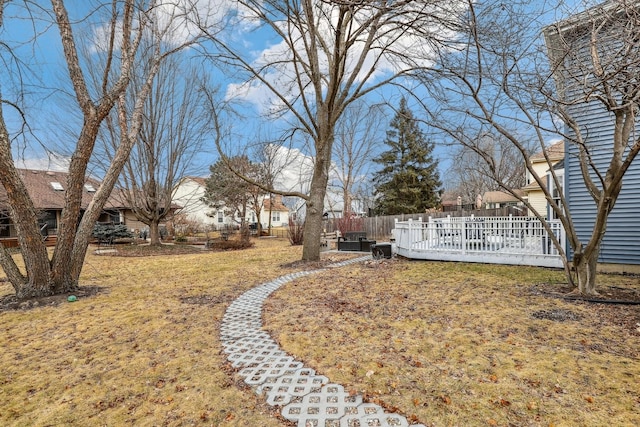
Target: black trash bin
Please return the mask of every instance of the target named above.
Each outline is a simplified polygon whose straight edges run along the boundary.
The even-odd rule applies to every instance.
[[[389,259],[392,257],[392,245],[389,243],[384,243],[382,244],[375,244],[371,246],[372,257],[375,259],[380,259],[384,258]]]

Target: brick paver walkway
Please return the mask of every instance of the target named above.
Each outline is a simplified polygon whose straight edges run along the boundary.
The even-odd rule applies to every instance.
[[[267,332],[262,330],[262,305],[270,294],[289,281],[327,270],[320,269],[289,274],[258,286],[244,293],[229,306],[223,318],[221,326],[221,341],[228,359],[248,384],[271,405],[280,407],[284,418],[296,422],[299,427],[330,427],[409,426],[407,419],[399,414],[387,413],[379,405],[363,402],[362,396],[348,394],[341,385],[331,383],[327,377],[319,375],[283,351]],[[329,268],[341,267],[371,259],[370,255],[333,264]],[[422,425],[413,425],[413,427],[425,427]]]

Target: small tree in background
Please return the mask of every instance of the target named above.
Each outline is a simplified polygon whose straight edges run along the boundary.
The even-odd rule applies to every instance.
[[[259,179],[261,175],[260,166],[251,162],[246,155],[232,157],[226,161],[220,160],[210,166],[210,177],[206,179],[205,195],[202,200],[211,207],[224,210],[225,214],[239,220],[240,224],[244,224],[250,209],[256,211],[257,204],[262,202],[262,198],[257,196],[264,193],[256,187],[234,173],[230,168],[252,179]]]
[[[294,220],[293,218],[289,218],[288,225],[288,237],[291,244],[295,246],[303,244],[304,234],[304,222],[300,220]]]
[[[376,201],[375,208],[376,213],[382,215],[388,215],[423,212],[438,205],[439,201],[439,192],[441,185],[437,168],[439,163],[433,157],[434,144],[426,139],[412,113],[408,108],[404,97],[400,103],[399,109],[390,124],[391,128],[387,133],[385,143],[389,146],[389,150],[384,152],[373,161],[382,165],[382,169],[376,173],[374,177]]]
[[[343,237],[347,232],[358,231],[364,231],[364,219],[361,217],[357,217],[352,215],[348,215],[341,218],[336,218],[336,227],[340,232]]]
[[[94,228],[92,233],[93,237],[97,239],[101,243],[105,243],[112,244],[114,240],[121,238],[134,238],[133,234],[127,229],[126,225],[120,224],[116,225],[110,224],[96,224]]]

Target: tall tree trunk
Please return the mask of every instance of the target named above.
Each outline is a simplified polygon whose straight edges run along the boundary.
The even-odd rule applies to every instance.
[[[584,295],[598,295],[596,288],[596,277],[599,252],[592,252],[587,255],[586,253],[575,254],[573,260],[573,265],[576,272],[577,280],[577,293]]]
[[[0,106],[0,182],[4,187],[11,210],[11,217],[16,227],[18,239],[26,269],[26,276],[21,273],[11,256],[6,252],[4,248],[0,249],[0,264],[14,287],[18,298],[23,298],[49,295],[51,292],[49,288],[49,262],[47,250],[39,230],[36,210],[13,161],[11,150],[11,143]]]
[[[351,213],[352,209],[351,206],[350,187],[350,180],[348,179],[346,180],[345,181],[345,185],[343,191],[343,216],[346,216]]]
[[[318,140],[316,162],[310,188],[309,197],[307,201],[307,206],[303,240],[303,250],[302,259],[305,261],[318,261],[320,257],[321,238],[323,230],[323,218],[324,202],[328,181],[329,172],[331,164],[331,154],[333,142],[333,135],[328,131],[325,137]]]
[[[268,233],[270,237],[272,233],[272,220],[273,202],[274,201],[273,196],[274,196],[271,192],[269,195],[270,201],[268,213]]]
[[[77,145],[78,148],[72,157],[69,169],[65,194],[65,203],[58,229],[58,237],[52,261],[51,279],[54,293],[61,293],[76,289],[78,284],[78,277],[74,277],[74,271],[78,271],[78,266],[73,266],[74,262],[84,262],[84,255],[81,260],[76,260],[72,257],[78,230],[78,225],[81,220],[81,206],[87,163],[93,149],[98,130],[100,119],[94,117],[90,121],[86,121]]]
[[[159,225],[159,221],[155,220],[151,220],[149,224],[149,229],[150,245],[153,246],[158,246],[162,244],[161,242]]]

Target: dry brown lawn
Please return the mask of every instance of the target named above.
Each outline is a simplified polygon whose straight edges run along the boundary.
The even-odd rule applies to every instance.
[[[368,263],[313,276],[287,284],[268,299],[265,317],[267,328],[284,349],[335,382],[342,383],[350,391],[429,426],[640,426],[640,306],[595,304],[561,299],[567,291],[561,271],[536,268],[394,260]],[[600,276],[602,293],[638,299],[640,288],[639,277]]]
[[[640,370],[637,322],[640,318],[637,306],[602,306],[562,300],[553,292],[563,292],[561,273],[545,269],[401,261],[393,260],[334,269],[287,284],[267,301],[266,324],[285,349],[322,373],[373,400],[428,425],[616,425],[640,425]],[[66,297],[45,299],[13,309],[6,303],[0,313],[0,425],[5,426],[192,426],[290,426],[232,374],[222,354],[218,336],[219,323],[228,304],[245,290],[289,272],[323,265],[298,263],[302,248],[290,246],[286,240],[260,239],[253,248],[241,251],[184,253],[143,257],[87,255],[78,302],[66,302]],[[604,276],[605,289],[638,291],[638,277]],[[11,287],[0,282],[0,299],[8,302]],[[331,254],[327,263],[351,254]],[[174,251],[192,252],[188,246]]]
[[[198,251],[194,254],[142,257],[88,256],[81,280],[83,288],[76,303],[58,299],[41,300],[39,307],[0,311],[0,426],[161,426],[286,426],[263,401],[240,383],[226,370],[218,333],[219,322],[230,301],[255,285],[303,267],[281,267],[282,263],[300,259],[300,247],[291,247],[285,240],[258,240],[255,247],[244,251],[216,252]],[[0,297],[13,292],[6,282],[0,284]]]

